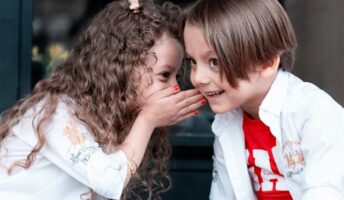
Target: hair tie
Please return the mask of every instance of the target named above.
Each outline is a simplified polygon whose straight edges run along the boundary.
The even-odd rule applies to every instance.
[[[133,13],[137,13],[141,12],[139,10],[140,6],[139,4],[139,0],[128,0],[129,4],[130,4],[129,8]]]

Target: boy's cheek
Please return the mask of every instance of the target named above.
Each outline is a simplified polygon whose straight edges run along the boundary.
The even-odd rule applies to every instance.
[[[194,74],[195,73],[191,72],[190,77],[191,82],[194,87],[197,88],[196,84],[197,85],[195,82],[194,78]]]

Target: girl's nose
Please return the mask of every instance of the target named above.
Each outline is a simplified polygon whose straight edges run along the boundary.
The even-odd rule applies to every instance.
[[[173,80],[169,82],[169,86],[179,85],[176,79]]]

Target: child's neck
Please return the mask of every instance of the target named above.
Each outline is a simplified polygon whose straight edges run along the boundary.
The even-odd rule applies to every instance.
[[[248,113],[245,109],[244,111],[245,113],[243,114],[245,114],[251,119],[256,119],[254,120],[259,119],[260,119],[259,116],[258,112],[253,112],[255,113],[249,112]]]

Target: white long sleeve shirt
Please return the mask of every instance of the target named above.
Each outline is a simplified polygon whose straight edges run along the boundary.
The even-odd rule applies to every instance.
[[[34,117],[36,110],[30,109],[19,123],[13,127],[10,136],[3,140],[0,147],[0,200],[70,200],[87,199],[91,188],[96,194],[96,199],[110,198],[113,199],[120,199],[127,173],[127,158],[122,150],[112,154],[105,154],[94,139],[91,134],[80,121],[76,120],[69,112],[68,106],[64,104],[61,100],[51,121],[44,130],[46,143],[42,149],[37,155],[35,160],[32,166],[26,170],[20,167],[16,167],[11,175],[8,175],[7,170],[14,162],[25,160],[27,156],[37,143],[37,137],[32,124],[37,121]]]
[[[321,200],[325,199],[338,200],[344,200],[344,109],[327,94],[312,84],[303,82],[289,72],[279,71],[277,76],[259,109],[260,119],[269,127],[277,142],[276,148],[273,152],[278,169],[284,176],[290,192],[294,200]],[[251,200],[256,199],[247,167],[247,155],[245,151],[244,135],[242,128],[243,116],[240,108],[227,113],[216,115],[212,128],[215,135],[214,150],[214,163],[213,178],[210,196],[210,200]],[[304,159],[300,160],[299,151]]]

